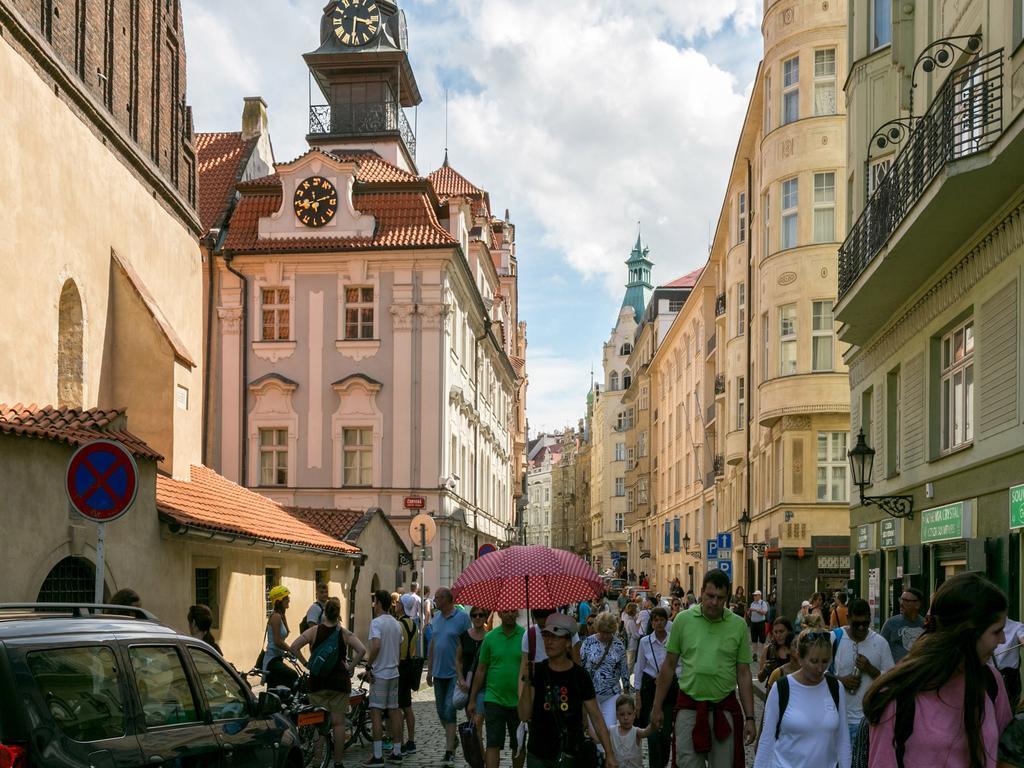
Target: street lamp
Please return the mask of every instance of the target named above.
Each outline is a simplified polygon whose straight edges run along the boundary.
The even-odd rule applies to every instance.
[[[506,546],[511,546],[514,542],[514,538],[516,530],[514,526],[511,523],[505,527],[505,538]]]
[[[745,548],[749,549],[759,555],[763,555],[767,546],[767,542],[760,542],[748,543],[749,530],[752,522],[746,509],[738,520],[739,532]]]
[[[875,505],[894,518],[903,518],[912,519],[914,497],[910,495],[882,496],[864,496],[864,487],[871,484],[875,450],[866,444],[864,433],[862,428],[858,434],[856,446],[848,452],[852,481],[859,489],[860,501],[861,506]]]
[[[702,553],[700,549],[690,550],[689,546],[691,542],[691,538],[687,532],[683,535],[682,541],[683,549],[687,555],[696,559],[702,559]]]

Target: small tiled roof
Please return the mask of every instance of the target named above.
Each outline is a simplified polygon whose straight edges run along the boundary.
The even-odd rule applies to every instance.
[[[259,138],[244,140],[240,132],[219,132],[215,133],[197,133],[195,139],[198,186],[198,212],[205,233],[213,228],[221,226],[237,184]]]
[[[123,429],[124,409],[97,409],[56,408],[51,406],[26,405],[20,403],[12,405],[0,404],[0,433],[62,442],[77,447],[98,439],[116,440],[137,457],[160,461],[163,457],[145,443],[142,439]]]
[[[447,159],[444,165],[431,173],[427,177],[434,187],[439,198],[443,201],[453,197],[483,197],[486,193],[463,176],[448,164]]]
[[[222,533],[236,534],[261,540],[302,546],[318,550],[346,554],[358,554],[358,548],[337,539],[288,512],[284,507],[261,495],[236,484],[204,466],[192,465],[189,482],[161,476],[157,477],[156,499],[158,511],[167,519],[179,524]]]
[[[526,361],[522,358],[515,356],[510,356],[509,359],[511,364],[517,375],[521,377],[525,370]]]
[[[704,268],[700,268],[679,278],[661,286],[667,288],[691,288],[695,286]]]
[[[363,517],[365,512],[361,510],[316,508],[290,507],[289,512],[295,517],[335,538],[342,540],[347,540],[350,533],[355,526]]]

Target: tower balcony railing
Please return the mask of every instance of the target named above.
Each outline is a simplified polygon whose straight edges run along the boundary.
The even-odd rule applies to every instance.
[[[726,297],[725,293],[717,295],[715,302],[715,316],[719,317],[725,314],[726,310]]]
[[[309,132],[310,137],[351,136],[368,136],[397,132],[414,158],[416,154],[416,136],[403,110],[397,101],[388,100],[383,102],[322,105],[314,105],[310,107]]]
[[[932,181],[947,164],[988,150],[1002,134],[1003,53],[1001,49],[980,57],[953,70],[939,90],[925,114],[916,119],[900,153],[875,189],[839,251],[839,297],[843,297],[867,269],[928,188]]]
[[[725,471],[725,462],[723,454],[716,454],[713,458],[713,471],[716,477],[723,476]]]
[[[715,395],[722,395],[726,393],[726,380],[724,374],[716,374],[714,381],[714,391]]]

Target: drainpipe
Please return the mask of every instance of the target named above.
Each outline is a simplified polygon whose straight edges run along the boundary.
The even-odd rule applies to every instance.
[[[248,348],[249,344],[248,333],[248,282],[246,276],[233,267],[233,255],[224,256],[226,269],[239,278],[242,285],[241,324],[242,350],[241,402],[240,437],[241,442],[240,463],[240,484],[243,488],[248,486],[248,476],[247,465],[248,459],[246,422],[248,409]]]
[[[752,250],[753,234],[751,225],[753,220],[752,175],[751,162],[747,160],[747,210],[748,220],[746,228],[747,242],[747,276],[745,301],[746,347],[745,412],[746,451],[744,463],[746,468],[745,479],[745,494],[747,514],[750,515],[752,498],[752,480],[750,459],[752,442],[751,425],[753,381],[752,358],[752,313],[754,293],[752,283],[753,279]],[[746,561],[746,550],[742,555]],[[758,579],[760,579],[760,568],[758,568]],[[765,591],[765,584],[760,587]]]
[[[349,606],[348,626],[351,632],[355,632],[355,619],[357,600],[357,587],[362,567],[367,560],[367,556],[363,554],[354,566],[353,576],[349,594]]]
[[[202,405],[203,409],[201,458],[203,465],[208,465],[209,415],[210,411],[211,362],[213,331],[212,327],[216,278],[215,274],[216,264],[216,258],[215,254],[218,244],[220,230],[212,230],[205,239],[208,250],[208,293],[206,311],[206,329],[203,392]]]

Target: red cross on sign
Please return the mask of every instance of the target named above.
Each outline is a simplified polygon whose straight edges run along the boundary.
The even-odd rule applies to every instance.
[[[110,440],[97,440],[82,446],[71,456],[66,475],[65,487],[72,509],[93,522],[104,523],[115,520],[125,514],[133,504],[138,491],[138,469],[133,456],[122,444]]]

